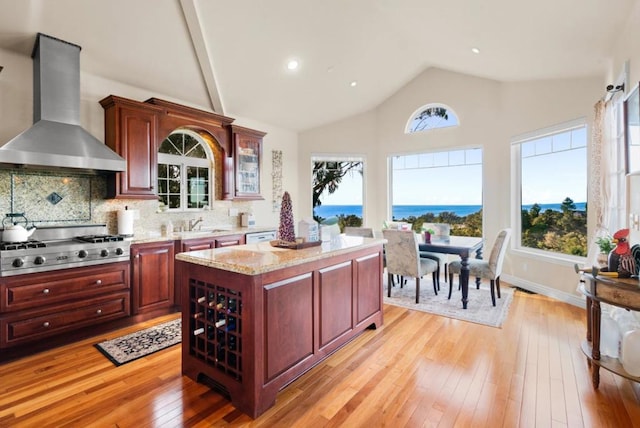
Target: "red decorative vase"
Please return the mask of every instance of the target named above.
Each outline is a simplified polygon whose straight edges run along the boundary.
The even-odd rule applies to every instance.
[[[425,232],[424,235],[424,239],[425,243],[430,243],[431,241],[431,236],[430,232]]]

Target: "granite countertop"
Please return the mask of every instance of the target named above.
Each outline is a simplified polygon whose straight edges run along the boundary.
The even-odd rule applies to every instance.
[[[255,275],[330,257],[346,253],[358,248],[365,248],[377,246],[384,243],[385,239],[367,238],[341,235],[331,241],[322,242],[322,245],[297,250],[272,247],[269,242],[265,242],[222,248],[203,250],[176,254],[177,260],[248,275]]]
[[[246,227],[234,227],[218,229],[214,228],[211,230],[202,230],[175,232],[167,236],[163,236],[158,232],[151,232],[144,234],[139,234],[130,238],[132,244],[137,244],[153,242],[171,241],[202,238],[207,237],[214,237],[239,234],[244,234],[271,231],[276,231],[278,227],[260,226],[250,228]]]

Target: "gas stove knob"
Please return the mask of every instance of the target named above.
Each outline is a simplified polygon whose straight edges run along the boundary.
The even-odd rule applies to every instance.
[[[34,264],[39,265],[40,265],[44,264],[46,260],[45,257],[41,256],[37,256],[34,260]]]
[[[118,255],[122,255],[124,252],[125,251],[121,248],[117,248],[115,252],[117,256]]]
[[[12,266],[18,268],[23,266],[24,264],[24,260],[21,258],[17,258],[13,260]]]
[[[100,253],[100,256],[105,257],[107,257],[109,254],[109,250],[107,249],[102,249]]]
[[[78,257],[81,258],[86,258],[88,256],[88,252],[85,250],[80,250],[78,254]]]

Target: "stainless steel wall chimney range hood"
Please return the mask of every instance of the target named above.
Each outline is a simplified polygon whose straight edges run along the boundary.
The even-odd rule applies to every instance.
[[[0,163],[16,166],[34,167],[40,169],[72,168],[88,172],[109,172],[126,170],[126,161],[80,126],[80,46],[38,33],[33,51],[33,126],[0,147]]]

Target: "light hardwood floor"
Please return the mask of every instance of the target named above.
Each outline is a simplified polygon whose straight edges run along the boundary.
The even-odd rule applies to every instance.
[[[488,327],[391,306],[384,307],[384,326],[377,330],[369,330],[279,393],[276,405],[255,421],[240,413],[218,394],[181,375],[180,348],[176,346],[116,368],[93,347],[94,343],[176,317],[170,316],[12,362],[0,365],[0,427],[91,427],[257,426],[264,427],[379,427],[429,426],[508,427],[640,427],[640,406],[628,381],[602,370],[599,391],[592,388],[585,358],[579,346],[585,334],[584,310],[540,296],[517,291],[503,329]]]

